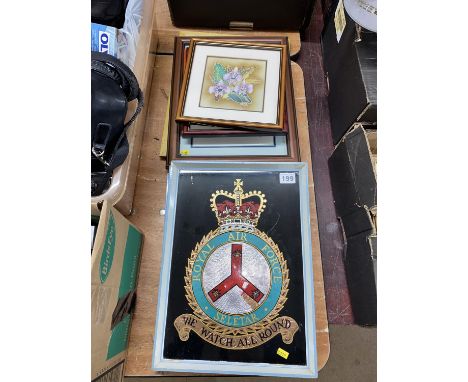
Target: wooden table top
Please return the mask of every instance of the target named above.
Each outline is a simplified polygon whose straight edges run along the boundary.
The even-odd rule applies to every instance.
[[[174,49],[174,36],[203,36],[226,35],[235,36],[239,35],[260,36],[264,36],[268,37],[275,36],[284,35],[288,36],[290,48],[290,54],[293,56],[299,52],[301,46],[300,35],[298,31],[291,31],[287,32],[283,31],[242,31],[217,29],[187,28],[177,28],[172,23],[168,6],[167,0],[155,0],[155,4],[154,9],[155,11],[153,29],[153,33],[157,35],[158,44],[157,51],[158,54],[172,54]]]
[[[165,207],[167,173],[164,159],[159,156],[165,116],[170,89],[173,56],[169,55],[157,55],[150,94],[147,98],[148,115],[143,140],[132,214],[128,218],[145,234],[141,257],[140,273],[137,288],[137,301],[131,328],[125,372],[126,377],[146,376],[193,375],[188,373],[158,372],[151,370],[155,323],[162,248],[164,217],[160,213]],[[329,340],[318,227],[312,171],[308,124],[303,74],[301,68],[292,62],[292,69],[301,157],[302,161],[308,162],[311,224],[316,320],[316,339],[319,370],[324,366],[328,359],[330,349]]]

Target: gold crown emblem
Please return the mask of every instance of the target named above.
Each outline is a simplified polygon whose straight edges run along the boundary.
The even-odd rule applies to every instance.
[[[256,190],[245,193],[242,187],[244,182],[240,179],[236,179],[234,183],[234,189],[232,193],[224,190],[217,190],[210,199],[212,211],[216,214],[219,226],[256,226],[260,216],[265,208],[267,200],[262,192]]]

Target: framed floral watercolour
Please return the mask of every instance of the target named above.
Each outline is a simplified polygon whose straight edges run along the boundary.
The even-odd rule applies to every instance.
[[[189,50],[189,62],[185,70],[176,118],[177,122],[185,122],[225,126],[251,127],[278,130],[283,130],[286,65],[286,46],[284,45],[192,39]]]

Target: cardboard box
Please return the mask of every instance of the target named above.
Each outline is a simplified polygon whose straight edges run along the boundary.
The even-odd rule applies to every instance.
[[[332,11],[336,6],[336,2],[337,4],[338,0],[322,0],[320,1],[321,5],[322,17],[323,17],[324,25],[326,25]]]
[[[376,174],[377,134],[376,130],[365,130],[363,125],[356,123],[336,147],[329,160],[329,167],[336,212],[342,226],[345,243],[344,258],[347,280],[355,322],[361,325],[377,325],[377,270],[377,178]]]
[[[324,67],[327,78],[329,92],[328,96],[333,142],[335,146],[356,121],[357,122],[376,125],[377,119],[377,34],[361,28],[357,28],[355,23],[344,10],[344,18],[340,21],[339,12],[335,18],[336,5],[322,33],[322,48]]]
[[[135,292],[137,281],[142,240],[142,234],[114,208],[105,200],[102,209],[94,243],[91,260],[91,278],[92,286],[91,307],[92,363],[91,381],[106,374],[106,380],[113,381],[122,376],[123,365],[115,367],[123,362],[125,358],[132,315],[132,309],[135,299]]]

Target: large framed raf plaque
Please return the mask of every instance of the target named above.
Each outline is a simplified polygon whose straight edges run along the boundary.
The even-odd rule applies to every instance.
[[[307,164],[300,162],[249,162],[173,161],[169,171],[162,261],[154,340],[153,369],[163,371],[317,378],[317,368],[312,258],[307,170]]]

